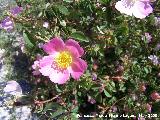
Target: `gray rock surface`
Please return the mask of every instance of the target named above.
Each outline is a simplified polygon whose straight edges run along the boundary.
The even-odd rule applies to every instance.
[[[13,106],[14,101],[16,100],[15,96],[7,95],[9,94],[4,94],[3,90],[6,85],[6,82],[12,80],[18,80],[25,79],[25,80],[29,77],[25,77],[28,75],[28,70],[26,69],[28,66],[28,61],[27,56],[23,53],[22,52],[21,47],[23,44],[23,39],[21,35],[15,31],[13,31],[10,33],[8,33],[0,29],[0,120],[38,120],[36,116],[31,113],[32,109],[31,105],[15,106]],[[0,0],[0,12],[1,18],[0,16],[1,20],[2,18],[3,11],[7,9],[7,11],[10,7],[15,5],[15,4],[14,0]]]

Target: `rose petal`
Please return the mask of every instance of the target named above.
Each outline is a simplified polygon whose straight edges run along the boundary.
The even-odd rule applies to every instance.
[[[49,76],[51,72],[52,68],[53,70],[52,65],[54,57],[54,55],[48,55],[50,56],[45,56],[39,61],[39,65],[40,69],[38,70],[43,74],[41,75],[48,76]]]
[[[65,44],[66,46],[70,46],[75,47],[75,50],[76,48],[79,54],[79,58],[80,57],[84,54],[84,51],[82,47],[81,48],[77,41],[73,40],[74,39],[70,39],[66,41]]]
[[[39,62],[40,69],[41,68],[45,66],[51,66],[53,62],[54,58],[54,55],[50,55],[48,56],[44,56]]]
[[[34,61],[34,64],[32,66],[33,69],[37,69],[35,68],[39,67],[39,61]]]
[[[51,73],[49,77],[51,81],[55,83],[62,84],[67,83],[65,82],[69,79],[70,75],[68,70],[62,71],[64,72],[57,71],[52,69]]]
[[[65,45],[62,39],[58,38],[53,38],[52,40],[47,43],[42,46],[44,47],[42,47],[45,52],[49,54],[55,54],[53,53],[58,52],[62,50],[63,50]]]
[[[49,76],[50,75],[53,68],[52,69],[50,65],[46,66],[45,66],[39,69],[39,70],[42,74],[44,76]]]
[[[36,76],[41,74],[42,73],[38,70],[36,70],[32,72],[34,76],[35,75]]]
[[[133,2],[129,0],[120,0],[122,1],[118,1],[115,6],[116,9],[122,13],[124,13],[128,15],[132,16],[132,13],[136,18],[140,18],[140,19],[144,18],[149,15],[149,14],[153,12],[153,9],[149,3],[149,0],[147,0],[133,1]]]
[[[87,63],[83,60],[81,58],[77,58],[73,63],[71,66],[71,68],[69,70],[71,74],[74,79],[79,79],[80,77],[84,72],[87,68]]]
[[[115,6],[116,9],[122,13],[124,13],[128,15],[132,16],[133,11],[131,10],[133,10],[132,7],[133,6],[125,6],[123,2],[122,1],[118,1]]]
[[[78,51],[75,47],[71,46],[66,46],[65,50],[66,49],[65,51],[68,51],[72,56],[72,58],[79,58],[80,56]]]
[[[147,2],[136,1],[134,5],[134,9],[133,14],[136,18],[138,18],[142,19],[149,15],[149,14],[153,12],[153,9],[149,3]]]

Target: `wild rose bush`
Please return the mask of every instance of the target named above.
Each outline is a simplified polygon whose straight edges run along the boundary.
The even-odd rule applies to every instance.
[[[34,111],[42,119],[76,119],[77,115],[81,116],[86,115],[92,115],[96,117],[99,115],[106,115],[110,113],[114,113],[120,115],[134,115],[131,119],[140,119],[138,114],[151,115],[149,116],[158,118],[160,111],[159,106],[160,94],[160,72],[159,68],[160,30],[160,14],[159,10],[160,6],[160,1],[142,0],[77,0],[17,0],[17,8],[13,10],[4,12],[4,16],[1,23],[1,28],[11,33],[14,28],[23,35],[25,45],[23,48],[22,52],[27,55],[30,60],[30,73],[28,81],[34,86],[29,96],[31,99]],[[12,82],[5,87],[4,91],[13,93],[14,90],[19,93],[23,92],[19,87],[18,83]],[[18,92],[16,88],[9,89],[9,85],[14,86],[14,85],[18,86],[19,90]]]

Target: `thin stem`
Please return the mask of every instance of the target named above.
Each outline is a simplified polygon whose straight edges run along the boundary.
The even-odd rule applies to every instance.
[[[43,101],[41,101],[35,100],[35,104],[44,104],[50,102],[54,100],[60,96],[70,92],[72,91],[67,91],[63,93],[61,93],[55,96],[50,99]]]
[[[57,95],[50,99],[43,101],[35,101],[35,104],[44,104],[52,101],[59,97],[59,96],[63,94],[58,94],[60,95]]]

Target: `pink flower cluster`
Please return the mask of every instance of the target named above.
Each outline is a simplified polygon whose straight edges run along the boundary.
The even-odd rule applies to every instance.
[[[32,67],[35,71],[33,71],[34,76],[35,75],[39,75],[40,73],[44,76],[48,76],[52,82],[60,84],[63,84],[67,82],[68,79],[69,81],[70,75],[75,79],[79,79],[80,77],[84,72],[87,68],[87,63],[83,60],[80,57],[84,54],[84,50],[83,49],[75,40],[71,39],[68,40],[64,43],[62,39],[58,38],[53,38],[47,43],[42,46],[43,50],[49,55],[45,56],[39,60],[35,61]]]

